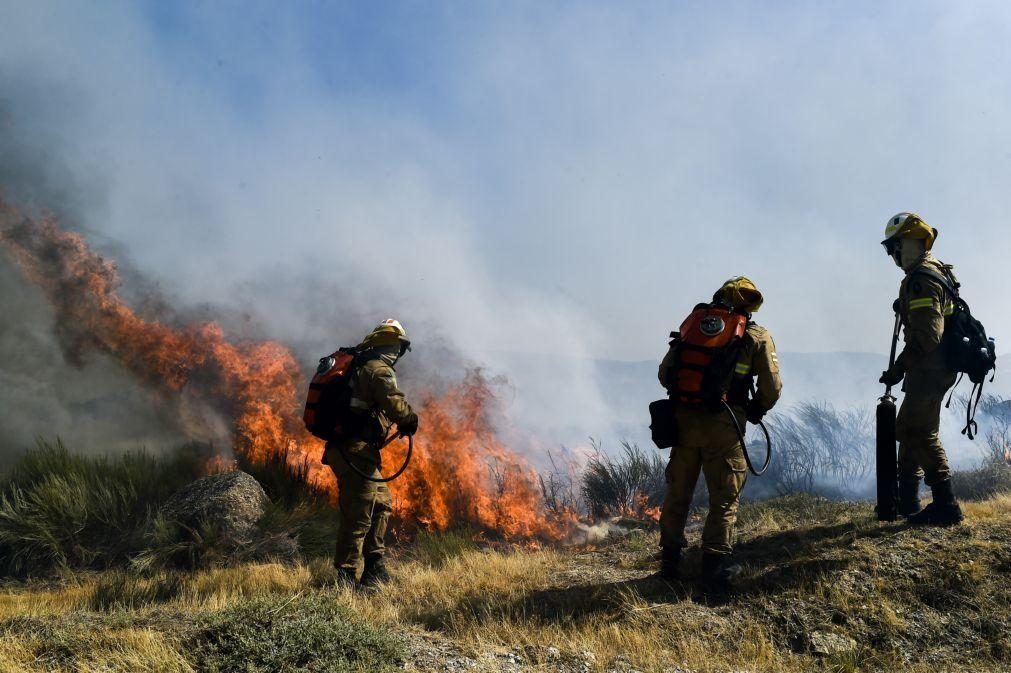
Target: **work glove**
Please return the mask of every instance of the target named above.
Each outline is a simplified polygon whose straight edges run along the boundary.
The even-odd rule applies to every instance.
[[[419,423],[419,418],[417,414],[413,412],[410,412],[407,417],[402,420],[397,426],[398,432],[401,435],[406,436],[415,434],[417,432]]]
[[[904,372],[901,367],[894,366],[883,372],[879,380],[879,382],[887,386],[895,386],[904,379]]]
[[[759,401],[752,399],[747,403],[745,411],[748,422],[756,425],[760,423],[767,411],[757,402]]]

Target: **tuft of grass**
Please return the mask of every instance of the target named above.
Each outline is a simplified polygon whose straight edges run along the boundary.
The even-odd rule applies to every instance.
[[[129,624],[119,624],[80,615],[70,615],[60,619],[44,619],[20,617],[0,622],[0,673],[48,673],[52,671],[127,671],[142,673],[194,673],[194,668],[186,658],[175,636],[155,630]]]
[[[647,507],[656,507],[662,504],[665,488],[665,466],[660,454],[653,452],[647,453],[634,444],[623,442],[621,455],[614,459],[605,454],[599,444],[593,443],[596,451],[587,464],[582,477],[581,495],[591,515],[600,517],[638,515]]]
[[[70,453],[60,441],[50,444],[40,440],[36,449],[25,454],[0,481],[0,574],[17,576],[50,574],[61,568],[106,568],[124,560],[143,546],[143,528],[157,506],[173,492],[196,477],[209,453],[198,445],[189,445],[167,456],[155,456],[142,452],[129,452],[116,457],[89,457]]]
[[[955,493],[960,499],[969,500],[986,500],[1003,493],[1011,492],[1011,465],[1004,463],[998,463],[986,462],[977,469],[955,471],[952,475],[952,486]]]
[[[95,584],[90,597],[89,606],[92,610],[105,611],[117,609],[135,609],[155,603],[166,602],[179,596],[184,586],[184,580],[180,575],[173,573],[164,573],[151,577],[142,577],[136,574],[117,570],[102,574]]]
[[[212,673],[242,670],[248,673],[262,673],[310,671],[314,673],[361,671],[377,672],[395,670],[405,659],[405,643],[387,628],[366,623],[346,605],[334,601],[332,597],[295,595],[285,600],[257,599],[241,602],[201,620],[192,655],[196,669]]]
[[[464,529],[441,532],[421,531],[414,542],[414,550],[416,558],[421,562],[429,566],[442,567],[449,560],[476,549],[475,537],[476,532]]]

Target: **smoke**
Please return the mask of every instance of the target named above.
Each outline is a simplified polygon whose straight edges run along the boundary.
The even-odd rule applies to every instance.
[[[1003,192],[1011,167],[998,141],[1009,133],[1011,98],[999,75],[1010,65],[1000,37],[1008,32],[1009,12],[1000,4],[964,8],[946,3],[888,7],[692,6],[639,8],[535,6],[457,8],[385,6],[380,17],[365,9],[215,3],[203,5],[31,3],[6,14],[0,44],[0,189],[14,204],[47,208],[119,263],[131,305],[142,306],[160,296],[195,318],[214,315],[237,337],[271,337],[292,345],[303,368],[337,345],[355,342],[379,319],[398,316],[412,332],[417,349],[403,364],[402,383],[456,375],[474,363],[509,378],[499,389],[519,432],[534,433],[548,446],[622,434],[641,425],[643,404],[660,392],[644,366],[645,388],[623,395],[602,359],[642,362],[662,356],[666,334],[691,306],[730,274],[752,274],[768,296],[759,320],[770,327],[782,352],[884,351],[898,276],[877,248],[879,224],[894,211],[913,208],[941,229],[938,255],[957,265],[967,293],[993,333],[1011,325],[995,310],[1001,300]],[[40,384],[60,388],[62,356],[46,332],[46,309],[24,310],[27,289],[6,269],[2,299],[23,325],[5,327],[4,376],[28,360],[58,364],[23,374]],[[20,443],[36,432],[87,426],[89,416],[67,399],[42,417],[65,419],[41,430],[5,417],[2,432]],[[96,357],[83,373],[83,388],[124,391],[134,418],[142,397]],[[172,427],[148,418],[151,432],[130,431],[130,441],[161,442]],[[841,367],[839,388],[867,390],[864,376]],[[825,380],[785,370],[787,391],[798,399],[803,379]],[[917,58],[896,47],[895,35],[917,35]]]

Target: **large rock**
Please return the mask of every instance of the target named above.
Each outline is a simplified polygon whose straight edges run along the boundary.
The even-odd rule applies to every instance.
[[[262,487],[253,476],[241,471],[233,471],[209,476],[189,484],[172,495],[162,507],[161,514],[166,518],[192,528],[204,523],[213,524],[221,535],[235,539],[250,538],[255,532],[255,528],[269,501]]]

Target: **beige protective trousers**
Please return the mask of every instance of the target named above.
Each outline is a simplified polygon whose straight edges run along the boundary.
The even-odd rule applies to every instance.
[[[684,532],[700,470],[704,475],[709,493],[710,507],[702,535],[702,548],[705,553],[730,554],[733,548],[734,534],[740,495],[746,481],[747,467],[742,448],[732,422],[726,414],[678,410],[679,442],[672,450],[666,473],[667,487],[660,520],[661,530],[661,547],[668,549],[679,549],[686,546]]]
[[[385,536],[388,522],[392,509],[392,496],[386,484],[369,481],[354,471],[335,448],[328,448],[327,461],[337,478],[339,491],[338,502],[342,518],[337,533],[334,563],[336,567],[357,572],[361,559],[376,560],[385,553]],[[347,449],[348,456],[363,473],[371,470],[372,477],[382,478],[379,468],[379,452],[357,442]]]
[[[946,370],[924,370],[912,369],[905,374],[905,394],[897,416],[896,433],[899,444],[899,475],[901,479],[916,479],[925,475],[925,482],[929,487],[950,478],[950,470],[946,454],[939,437],[940,414],[944,398],[956,379],[956,375]]]

